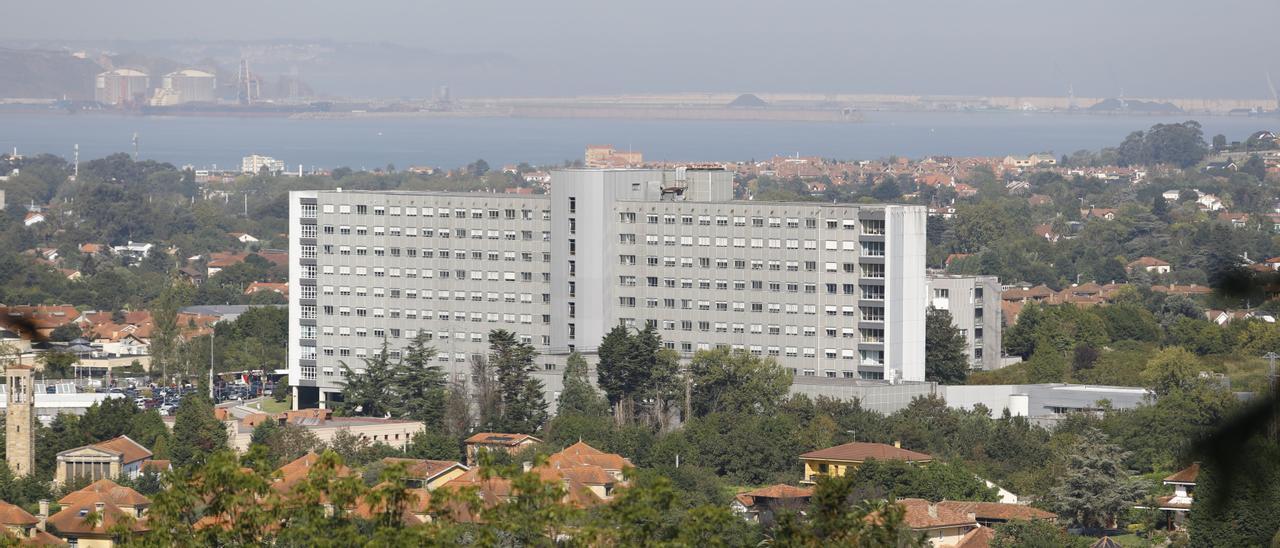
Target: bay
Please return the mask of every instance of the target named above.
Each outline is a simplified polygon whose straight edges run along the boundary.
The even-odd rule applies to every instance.
[[[291,170],[346,166],[371,169],[393,164],[400,168],[411,166],[460,167],[482,157],[493,167],[521,162],[543,165],[581,158],[587,144],[611,144],[620,149],[643,151],[646,159],[678,161],[734,161],[767,159],[779,154],[848,159],[873,159],[896,155],[918,158],[928,155],[983,156],[1052,152],[1058,155],[1116,145],[1129,133],[1152,125],[1196,119],[1204,125],[1206,139],[1220,132],[1232,140],[1242,140],[1256,130],[1274,128],[1275,119],[1246,117],[1109,115],[989,112],[867,112],[862,123],[741,122],[650,120],[470,118],[383,118],[361,117],[321,119],[138,116],[100,113],[84,114],[0,112],[0,150],[33,153],[47,152],[70,158],[74,144],[79,144],[82,160],[133,150],[133,134],[138,135],[140,157],[195,167],[237,167],[243,155],[262,154],[284,160]]]

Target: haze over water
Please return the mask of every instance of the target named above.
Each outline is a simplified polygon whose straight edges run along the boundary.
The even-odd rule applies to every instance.
[[[618,148],[642,151],[649,160],[700,161],[740,161],[795,154],[845,159],[871,159],[895,155],[918,157],[929,155],[994,156],[1050,151],[1058,155],[1116,145],[1129,133],[1159,123],[1196,119],[1203,124],[1206,141],[1217,132],[1237,141],[1260,129],[1275,129],[1277,119],[1244,117],[1104,115],[999,112],[943,113],[869,112],[864,123],[731,122],[480,118],[448,119],[402,118],[296,119],[278,118],[148,117],[98,114],[81,115],[0,113],[0,151],[16,147],[24,154],[47,152],[70,158],[74,144],[79,143],[82,161],[133,149],[131,138],[137,132],[141,158],[199,167],[237,168],[243,155],[264,154],[283,160],[288,166],[365,168],[422,166],[459,167],[482,157],[495,168],[510,163],[553,164],[581,158],[586,144],[611,144]]]

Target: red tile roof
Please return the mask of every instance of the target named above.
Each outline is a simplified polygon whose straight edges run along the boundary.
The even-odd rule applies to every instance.
[[[905,498],[897,501],[906,511],[904,522],[913,529],[918,530],[935,529],[951,527],[959,527],[969,525],[977,527],[976,520],[938,504],[932,504],[928,501],[921,499]]]
[[[779,484],[739,493],[734,498],[747,507],[755,505],[757,499],[809,499],[813,494],[813,488],[809,487],[797,487],[784,484]]]
[[[856,462],[862,462],[868,459],[889,460],[901,460],[909,462],[925,462],[933,460],[930,455],[912,451],[886,444],[857,442],[853,442],[837,446],[801,454],[800,459],[828,460]]]
[[[1196,484],[1201,464],[1197,462],[1165,478],[1163,482],[1176,483]]]
[[[539,443],[543,441],[533,436],[525,434],[493,433],[477,433],[466,439],[464,443],[471,444],[496,445],[516,446],[521,444],[528,440]]]
[[[999,520],[1003,521],[1024,520],[1052,520],[1057,518],[1056,514],[1037,508],[1025,505],[988,502],[966,501],[942,501],[938,505],[957,512],[963,515],[974,514],[978,520]]]
[[[151,451],[136,442],[127,436],[122,435],[116,438],[91,445],[93,447],[122,455],[122,460],[125,465],[149,458],[153,455]]]

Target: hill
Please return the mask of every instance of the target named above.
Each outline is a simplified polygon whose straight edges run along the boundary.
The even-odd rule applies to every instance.
[[[60,98],[66,96],[71,99],[89,100],[93,98],[95,76],[102,70],[94,61],[74,57],[64,52],[41,50],[21,50],[0,48],[0,97],[13,98]]]

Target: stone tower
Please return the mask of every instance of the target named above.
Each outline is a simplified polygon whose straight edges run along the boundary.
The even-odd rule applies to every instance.
[[[23,476],[34,472],[34,392],[33,371],[30,366],[12,365],[5,369],[7,405],[5,420],[6,428],[6,461],[14,477]]]

